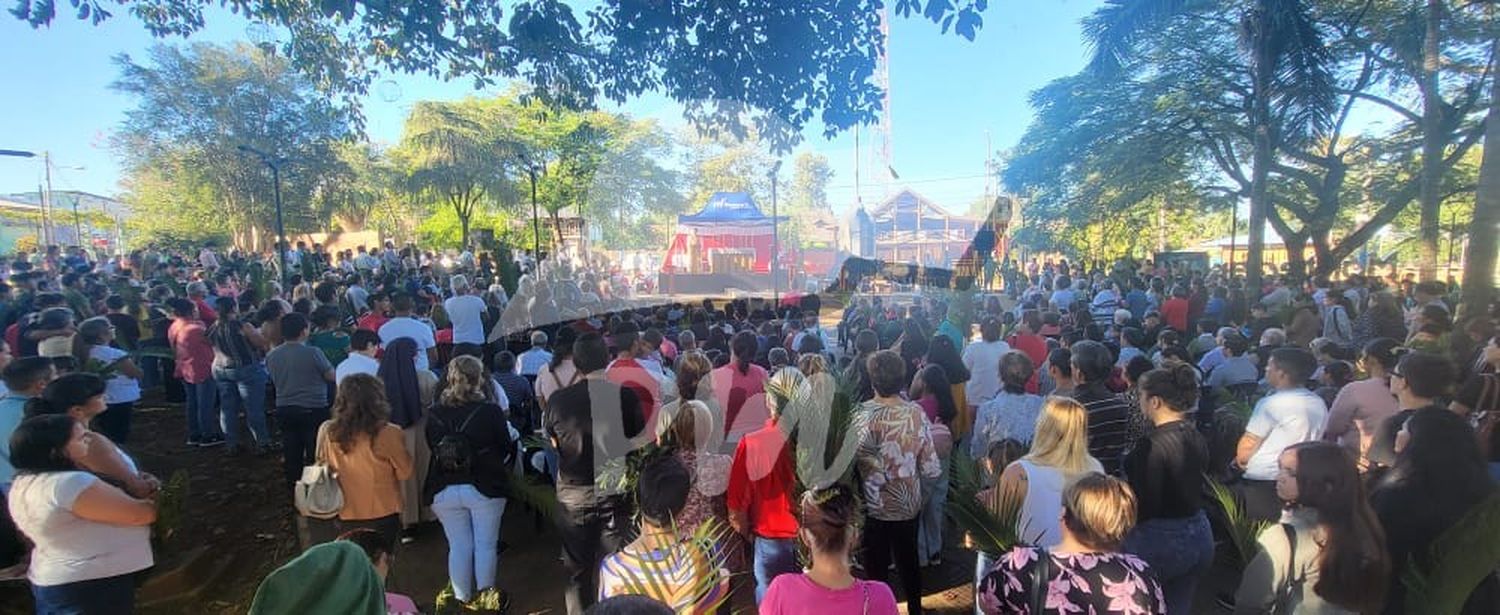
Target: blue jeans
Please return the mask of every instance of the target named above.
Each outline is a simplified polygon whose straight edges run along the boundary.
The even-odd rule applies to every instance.
[[[948,459],[943,459],[943,472],[940,477],[923,485],[925,500],[918,519],[918,561],[924,564],[940,556],[943,546],[942,534],[945,521],[945,507],[949,486],[947,469]]]
[[[497,548],[502,518],[507,499],[486,497],[470,484],[448,486],[436,494],[431,509],[441,523],[449,545],[448,560],[448,571],[455,597],[464,602],[471,600],[478,592],[495,586],[498,561]]]
[[[238,368],[214,368],[213,373],[221,404],[220,423],[225,434],[227,444],[232,447],[238,445],[239,429],[239,411],[243,408],[250,431],[256,443],[261,446],[269,445],[270,439],[265,410],[265,398],[268,375],[264,366],[258,363]]]
[[[208,379],[203,382],[195,384],[184,381],[186,415],[190,437],[196,439],[219,436],[220,431],[215,424],[214,417],[216,391],[214,379]]]
[[[774,539],[754,537],[753,569],[756,581],[755,596],[757,605],[762,601],[773,579],[781,574],[796,573],[798,569],[795,539]]]
[[[35,603],[35,614],[40,615],[108,615],[133,613],[138,573],[130,573],[122,575],[50,586],[31,585]]]
[[[1123,548],[1125,552],[1137,555],[1149,565],[1162,587],[1168,615],[1191,613],[1197,582],[1212,565],[1214,558],[1214,543],[1211,529],[1205,513],[1201,510],[1191,517],[1150,519],[1139,524],[1127,535]]]

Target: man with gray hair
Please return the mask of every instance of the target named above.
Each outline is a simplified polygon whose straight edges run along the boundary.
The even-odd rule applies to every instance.
[[[551,362],[553,355],[547,348],[549,339],[547,334],[542,331],[533,331],[530,336],[531,348],[517,356],[517,369],[519,374],[523,376],[536,377],[542,368]]]
[[[466,277],[462,275],[453,275],[450,281],[453,295],[444,302],[443,306],[453,327],[453,356],[468,355],[483,359],[484,355],[483,350],[486,337],[482,318],[487,310],[483,300],[473,293]]]

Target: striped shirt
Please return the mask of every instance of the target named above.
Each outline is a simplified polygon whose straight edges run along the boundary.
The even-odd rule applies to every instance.
[[[663,603],[679,614],[704,615],[715,612],[728,596],[728,572],[717,568],[709,547],[687,540],[668,548],[644,552],[636,551],[629,547],[606,557],[601,563],[599,587],[600,600],[618,595],[636,594],[643,595]]]
[[[207,336],[214,349],[214,367],[226,369],[234,369],[251,365],[259,361],[259,354],[243,333],[243,322],[237,319],[222,318],[208,330]]]
[[[1112,475],[1119,474],[1128,442],[1130,407],[1126,399],[1108,390],[1102,382],[1083,384],[1075,390],[1073,398],[1085,407],[1088,417],[1088,452],[1100,462],[1105,473]]]

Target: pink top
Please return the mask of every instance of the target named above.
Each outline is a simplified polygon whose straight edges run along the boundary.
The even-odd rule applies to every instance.
[[[389,592],[385,592],[385,597],[386,607],[388,615],[419,615],[421,612],[417,607],[412,599],[404,595]]]
[[[886,584],[876,581],[856,579],[853,585],[840,590],[832,590],[816,584],[805,574],[781,574],[773,580],[760,606],[760,615],[823,615],[834,613],[881,615],[894,615],[899,612],[892,591]]]
[[[175,370],[174,375],[191,384],[199,384],[206,381],[212,377],[211,371],[214,354],[213,348],[206,336],[206,328],[201,321],[191,321],[180,319],[174,319],[168,330],[168,338],[176,356]]]
[[[769,376],[767,371],[759,365],[751,364],[746,373],[741,373],[735,363],[711,371],[711,385],[720,407],[725,410],[725,426],[729,441],[736,442],[745,434],[762,427],[769,417],[764,390]]]
[[[1335,397],[1327,418],[1323,439],[1340,443],[1352,452],[1356,452],[1361,463],[1365,459],[1376,431],[1382,422],[1399,411],[1397,402],[1384,379],[1364,379],[1345,385]]]

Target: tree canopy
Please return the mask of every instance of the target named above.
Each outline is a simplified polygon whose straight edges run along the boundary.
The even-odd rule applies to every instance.
[[[883,96],[872,78],[882,46],[880,0],[753,0],[737,2],[710,0],[568,2],[561,0],[532,0],[516,2],[390,2],[379,0],[290,0],[272,3],[247,0],[72,0],[76,17],[98,25],[122,9],[157,37],[184,37],[201,31],[217,6],[256,22],[262,31],[288,34],[280,43],[267,42],[323,92],[342,95],[348,109],[357,112],[356,100],[385,72],[416,73],[449,79],[468,79],[479,89],[505,81],[522,81],[541,99],[570,108],[586,108],[601,98],[621,102],[647,92],[659,92],[685,105],[687,117],[706,130],[743,136],[753,128],[777,148],[790,148],[810,120],[818,119],[827,135],[875,119]],[[896,16],[919,16],[971,41],[977,35],[988,0],[895,0]],[[11,15],[36,27],[50,25],[59,15],[55,0],[19,0]]]

